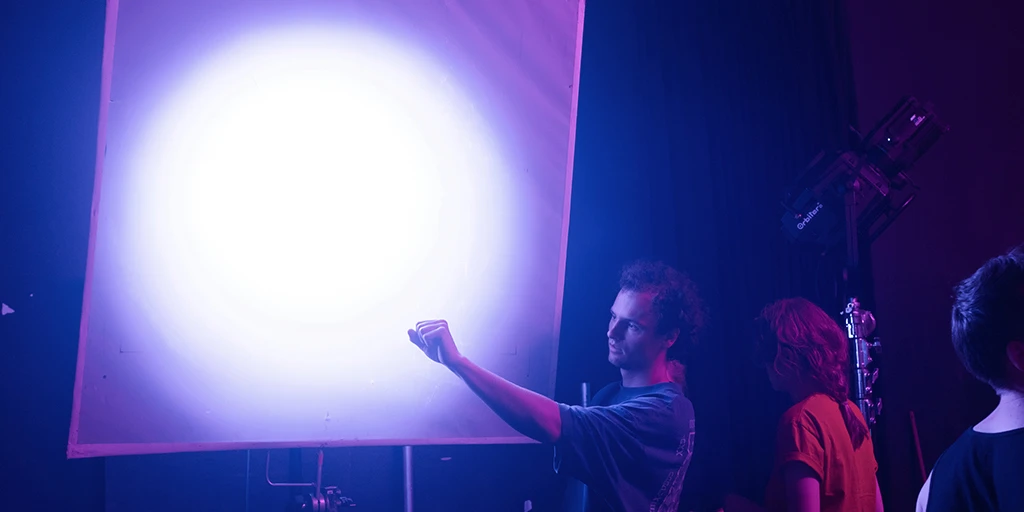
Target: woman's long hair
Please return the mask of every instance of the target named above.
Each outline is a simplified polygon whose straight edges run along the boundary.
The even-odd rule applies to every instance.
[[[757,354],[759,362],[772,365],[775,371],[786,378],[801,378],[811,383],[818,391],[831,397],[838,405],[854,448],[859,448],[868,436],[867,426],[855,413],[848,398],[848,341],[845,334],[834,320],[818,306],[803,298],[789,298],[770,304],[764,308],[757,320],[759,335]]]

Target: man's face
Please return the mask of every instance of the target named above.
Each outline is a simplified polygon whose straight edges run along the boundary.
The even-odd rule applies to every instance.
[[[658,319],[653,307],[654,292],[635,292],[621,289],[611,309],[611,316],[607,333],[609,350],[609,362],[621,369],[636,370],[647,368],[674,342],[674,336],[657,335],[657,323]]]

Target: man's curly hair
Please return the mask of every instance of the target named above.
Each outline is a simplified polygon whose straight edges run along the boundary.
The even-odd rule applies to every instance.
[[[675,343],[669,350],[667,355],[669,359],[683,360],[689,349],[697,343],[699,335],[705,325],[707,313],[696,286],[687,275],[664,263],[641,260],[629,264],[624,267],[620,276],[619,284],[621,289],[636,292],[654,292],[653,306],[658,317],[657,334],[666,334],[675,329],[679,329],[679,336]]]

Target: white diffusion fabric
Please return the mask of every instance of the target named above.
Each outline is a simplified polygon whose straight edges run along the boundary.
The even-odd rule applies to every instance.
[[[447,370],[424,357],[405,335],[417,320],[447,318],[461,351],[483,366],[525,387],[550,395],[554,388],[583,9],[580,2],[535,0],[423,2],[417,0],[335,1],[152,0],[109,4],[98,169],[69,453],[71,457],[281,446],[524,442]]]

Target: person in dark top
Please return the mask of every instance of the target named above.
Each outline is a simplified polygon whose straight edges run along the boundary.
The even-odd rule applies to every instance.
[[[457,375],[510,426],[534,440],[555,445],[555,470],[578,479],[588,485],[587,511],[676,512],[683,481],[690,462],[694,440],[694,411],[683,391],[684,366],[676,358],[687,344],[693,343],[704,322],[704,309],[693,284],[685,275],[662,263],[639,262],[626,266],[621,275],[620,290],[612,306],[607,336],[608,361],[620,369],[622,380],[599,391],[589,407],[564,405],[507,381],[478,366],[459,353],[445,320],[420,321],[408,334],[411,342]]]
[[[968,430],[941,455],[919,494],[917,510],[921,512],[1024,511],[1024,381],[1024,245],[989,261],[971,276],[957,285],[952,313],[952,343],[961,361],[971,374],[990,385],[999,396],[999,403],[990,415]]]

